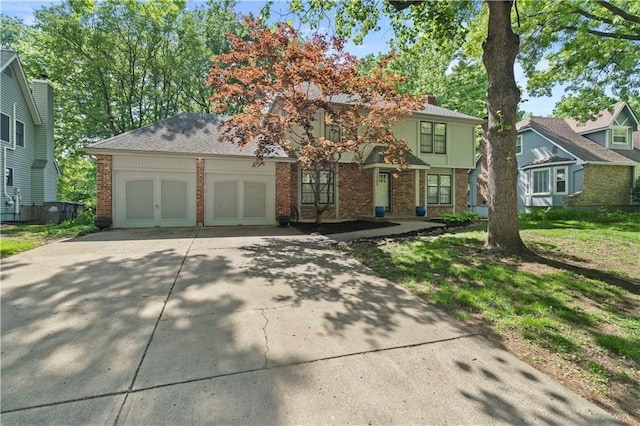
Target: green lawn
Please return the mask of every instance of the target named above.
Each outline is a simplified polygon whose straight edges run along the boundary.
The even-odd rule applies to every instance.
[[[43,245],[49,240],[61,238],[68,238],[97,231],[98,229],[92,224],[89,218],[84,220],[64,222],[58,225],[13,225],[2,228],[0,242],[0,256],[2,258]]]
[[[607,220],[600,215],[590,221],[529,218],[521,221],[522,237],[527,245],[550,262],[496,256],[483,251],[483,244],[486,234],[481,226],[459,232],[380,244],[362,243],[353,246],[354,255],[381,275],[408,288],[425,299],[504,344],[513,351],[527,353],[526,360],[553,375],[551,360],[557,358],[574,377],[596,393],[596,397],[615,414],[637,418],[640,405],[640,296],[621,288],[620,283],[640,290],[640,215],[629,214]]]

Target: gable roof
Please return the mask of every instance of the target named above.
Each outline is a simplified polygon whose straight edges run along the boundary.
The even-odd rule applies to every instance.
[[[181,113],[171,117],[124,133],[90,145],[86,149],[89,153],[107,151],[130,151],[134,152],[198,154],[213,155],[255,156],[255,152],[258,147],[257,143],[251,143],[241,147],[234,143],[220,142],[218,126],[230,118],[226,116],[198,113]],[[286,153],[280,149],[276,149],[268,157],[287,158]]]
[[[35,100],[31,91],[17,53],[9,50],[0,49],[0,72],[3,72],[7,67],[11,66],[14,72],[14,76],[19,85],[24,98],[33,120],[34,124],[41,125],[42,121],[36,105]]]
[[[585,123],[581,123],[574,119],[566,119],[567,123],[573,131],[579,134],[583,134],[605,129],[612,125],[615,119],[625,107],[626,107],[634,119],[637,120],[633,112],[623,100],[613,105],[612,112],[607,109],[600,111],[600,116],[594,120],[589,121]]]
[[[384,164],[390,167],[395,167],[396,165],[386,163],[383,153],[388,147],[382,146],[375,146],[364,161],[362,166],[370,166],[380,164]],[[408,166],[414,168],[428,168],[431,166],[418,157],[413,154],[409,152],[406,156]]]
[[[564,119],[543,117],[537,117],[531,116],[519,122],[516,126],[518,132],[532,129],[560,147],[585,162],[601,162],[617,164],[633,164],[633,160],[601,145],[591,140],[576,133]]]
[[[469,121],[471,121],[477,124],[483,123],[485,120],[455,111],[434,105],[426,103],[421,110],[413,111],[415,113],[438,116]],[[357,94],[338,94],[326,98],[327,101],[334,104],[345,105],[352,105],[357,102],[358,98]],[[307,84],[300,89],[303,90],[307,90],[311,98],[319,96],[320,92],[314,84]]]

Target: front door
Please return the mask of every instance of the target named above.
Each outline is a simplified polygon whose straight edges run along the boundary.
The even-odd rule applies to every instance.
[[[384,206],[387,211],[389,211],[391,206],[390,199],[391,201],[391,173],[387,172],[379,172],[376,183],[375,204],[377,206]]]

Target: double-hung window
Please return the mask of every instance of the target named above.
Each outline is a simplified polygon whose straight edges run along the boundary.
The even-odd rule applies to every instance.
[[[341,129],[339,125],[334,123],[329,123],[331,124],[325,124],[325,138],[333,142],[339,142],[341,138]]]
[[[16,145],[22,147],[26,146],[25,145],[24,128],[24,124],[18,121],[16,121]]]
[[[10,141],[10,119],[8,115],[2,114],[0,112],[0,139],[1,141],[9,143]]]
[[[522,135],[518,135],[516,139],[516,154],[522,154],[523,152],[523,137]]]
[[[612,131],[612,143],[618,145],[627,145],[628,143],[628,136],[629,132],[627,127],[614,127]]]
[[[429,174],[427,177],[427,205],[442,204],[451,204],[452,200],[451,185],[451,175],[439,175]]]
[[[334,179],[330,179],[330,171],[324,170],[320,171],[319,178],[320,186],[319,184],[320,204],[334,204]],[[315,178],[315,172],[310,170],[311,171],[303,170],[302,175],[301,188],[302,204],[314,204],[316,183]]]
[[[446,123],[440,123],[421,121],[420,124],[420,153],[427,153],[446,154]]]
[[[13,186],[14,183],[13,168],[11,168],[7,167],[5,170],[5,187]]]
[[[555,194],[566,194],[568,189],[567,186],[567,167],[556,167],[555,170]]]
[[[550,194],[549,177],[549,172],[548,168],[543,170],[537,170],[533,171],[533,177],[532,175],[533,183],[533,194]]]

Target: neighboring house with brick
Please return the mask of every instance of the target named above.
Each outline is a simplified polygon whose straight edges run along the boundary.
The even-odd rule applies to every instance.
[[[44,203],[57,200],[57,179],[60,173],[54,156],[53,119],[53,89],[45,78],[33,80],[31,88],[27,81],[18,55],[14,52],[6,50],[0,50],[0,138],[1,142],[0,161],[4,169],[4,178],[2,186],[1,222],[40,219],[32,217],[32,209],[37,206],[42,213]]]
[[[197,226],[275,224],[278,214],[290,212],[291,205],[297,207],[303,219],[312,220],[315,213],[309,181],[295,159],[279,151],[264,159],[264,164],[254,167],[256,146],[248,145],[240,149],[235,145],[219,141],[218,127],[223,117],[205,114],[184,113],[91,145],[86,151],[97,156],[97,216],[112,218],[114,227]],[[474,167],[475,129],[483,120],[433,105],[426,106],[395,125],[394,132],[409,143],[413,153],[408,158],[409,168],[394,175],[395,167],[385,163],[379,148],[373,144],[365,149],[362,166],[346,160],[339,164],[334,186],[325,190],[322,195],[332,206],[323,216],[323,220],[344,220],[373,215],[375,206],[385,206],[390,216],[415,216],[417,205],[427,206],[430,217],[467,210],[467,171]],[[316,135],[331,138],[336,130],[319,116],[314,131]]]
[[[517,124],[516,156],[519,168],[518,199],[518,210],[523,211],[537,207],[587,207],[606,206],[623,208],[631,206],[631,191],[636,180],[640,178],[640,146],[638,134],[639,123],[633,112],[625,102],[618,102],[609,110],[603,110],[597,119],[583,124],[571,119],[528,117]],[[481,206],[481,192],[477,183],[481,165],[470,174],[470,192],[476,196],[471,205],[471,210],[478,210]]]

